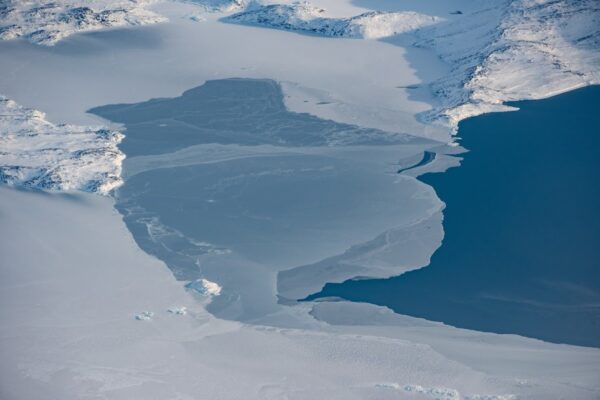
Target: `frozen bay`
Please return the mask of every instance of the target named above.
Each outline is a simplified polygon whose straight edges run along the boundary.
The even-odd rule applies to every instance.
[[[388,276],[403,272],[426,260],[442,239],[438,213],[442,205],[431,188],[411,177],[396,174],[398,169],[419,159],[426,149],[443,147],[440,143],[426,139],[340,123],[286,110],[279,84],[269,80],[229,79],[208,82],[175,98],[156,99],[141,103],[98,107],[90,112],[126,126],[126,137],[120,147],[128,157],[124,164],[125,185],[117,192],[117,206],[141,247],[165,261],[181,281],[205,278],[223,285],[223,293],[210,306],[219,315],[242,320],[261,318],[278,310],[275,279],[278,271],[322,260],[396,230],[426,221],[428,229],[415,230],[419,245],[381,272],[381,261],[376,260],[326,269],[313,284],[317,288],[332,280],[340,281],[357,275]],[[288,292],[314,278],[314,273],[308,270],[286,281]],[[379,247],[386,251],[395,246],[406,246],[401,235]],[[365,253],[375,253],[371,247]]]

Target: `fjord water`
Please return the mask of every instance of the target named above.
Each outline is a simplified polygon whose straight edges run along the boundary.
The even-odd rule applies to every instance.
[[[520,111],[483,115],[460,122],[459,133],[464,147],[468,149],[461,166],[440,174],[428,174],[419,178],[434,187],[438,195],[446,204],[443,223],[445,234],[442,246],[434,253],[429,266],[390,279],[376,280],[353,280],[338,284],[327,284],[320,293],[309,298],[336,296],[351,300],[385,305],[400,313],[476,330],[518,334],[553,342],[600,347],[600,86],[581,89],[544,100],[513,103]]]
[[[126,137],[120,147],[127,155],[124,165],[125,184],[116,193],[116,205],[141,248],[166,262],[177,278],[184,281],[205,278],[223,285],[222,294],[211,303],[211,311],[223,317],[246,320],[259,318],[278,309],[276,281],[278,271],[313,263],[342,253],[352,246],[370,241],[389,231],[412,225],[439,211],[441,204],[430,187],[413,178],[396,174],[398,168],[414,163],[427,150],[440,144],[432,141],[339,123],[286,110],[279,84],[269,80],[228,79],[208,82],[175,98],[156,99],[141,103],[103,106],[90,112],[126,125]],[[433,222],[418,248],[436,248],[441,237],[441,224]],[[310,269],[294,274],[294,283],[315,278]],[[394,247],[393,238],[371,246],[367,250],[373,254],[379,245],[387,250]],[[326,270],[334,274],[345,273],[343,280],[356,275],[348,271]],[[331,280],[325,276],[310,293]],[[363,272],[356,267],[340,265],[340,269],[349,268]],[[389,238],[401,237],[390,233]]]

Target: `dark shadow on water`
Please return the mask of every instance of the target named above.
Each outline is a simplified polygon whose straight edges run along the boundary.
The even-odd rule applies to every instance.
[[[430,151],[425,151],[420,161],[414,164],[407,167],[402,168],[397,171],[397,173],[401,173],[409,170],[419,168],[431,163],[435,160],[436,156],[437,153]]]
[[[465,328],[502,333],[513,333],[553,342],[600,347],[600,112],[600,87],[594,86],[544,100],[512,103],[521,111],[480,116],[460,122],[459,133],[467,150],[462,165],[443,174],[428,174],[419,179],[433,186],[446,205],[444,220],[445,237],[442,245],[433,256],[429,266],[391,279],[350,281],[326,285],[321,292],[308,298],[312,299],[331,296],[388,306],[398,313],[434,320]]]

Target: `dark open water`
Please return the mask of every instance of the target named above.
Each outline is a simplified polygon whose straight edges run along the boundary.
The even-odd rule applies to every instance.
[[[389,279],[349,281],[326,285],[322,292],[309,298],[336,296],[351,300],[388,306],[398,313],[439,321],[455,326],[499,333],[514,333],[548,341],[600,347],[600,86],[581,89],[545,100],[517,102],[518,112],[488,114],[463,121],[459,128],[462,145],[469,150],[461,166],[442,174],[428,174],[419,179],[433,186],[446,205],[444,216],[445,237],[442,245],[433,256],[429,266]]]

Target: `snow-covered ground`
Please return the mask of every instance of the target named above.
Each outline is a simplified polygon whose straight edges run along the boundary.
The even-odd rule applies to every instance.
[[[124,136],[119,132],[100,127],[90,127],[65,124],[56,125],[46,120],[45,114],[37,110],[27,109],[7,98],[0,96],[0,183],[16,186],[59,191],[78,190],[106,194],[121,184],[121,163],[125,157],[117,146]]]
[[[540,99],[585,86],[600,83],[600,4],[594,0],[558,0],[525,0],[505,1],[488,2],[488,4],[453,21],[426,28],[417,33],[417,45],[431,48],[451,66],[451,72],[432,84],[432,89],[442,103],[421,115],[422,120],[440,123],[455,128],[462,119],[488,112],[511,110],[502,102],[529,99]]]
[[[53,45],[62,39],[75,33],[123,26],[142,25],[164,22],[168,20],[146,8],[154,0],[94,0],[88,1],[66,0],[49,1],[39,0],[5,0],[0,5],[0,39],[8,40],[22,37],[34,43],[45,45]]]
[[[282,83],[287,108],[346,123],[432,138],[445,144],[461,119],[481,112],[505,110],[502,101],[546,96],[597,82],[600,69],[598,7],[596,1],[410,0],[315,0],[309,5],[270,1],[255,4],[224,0],[189,2],[38,0],[0,3],[0,93],[6,95],[0,103],[0,180],[16,186],[106,192],[120,183],[119,129],[84,112],[95,106],[175,96],[210,79],[241,77],[274,79]],[[201,279],[184,288],[161,262],[140,251],[114,208],[112,198],[79,193],[55,194],[0,188],[0,398],[5,399],[142,399],[255,398],[432,399],[599,398],[600,353],[595,349],[549,344],[514,336],[476,333],[397,315],[381,307],[341,302],[307,303],[291,307],[283,305],[260,326],[216,319],[205,308],[222,293],[219,283]],[[347,278],[334,267],[328,276],[315,274],[319,264],[310,264],[288,273],[278,290],[292,298],[311,292],[325,280]],[[198,164],[193,148],[179,152],[188,158],[139,158],[131,174],[154,168],[157,162],[173,165]],[[396,254],[377,253],[382,276],[397,271]],[[426,259],[433,248],[412,246],[414,260]],[[340,264],[358,259],[351,249],[331,259]],[[248,290],[276,290],[275,278]],[[427,169],[444,169],[450,162],[441,156]],[[257,282],[242,271],[230,281]],[[435,213],[431,221],[441,231],[441,214]]]
[[[51,3],[41,1],[7,2],[0,11],[1,39],[25,37],[37,44],[59,44],[52,52],[10,41],[1,46],[3,53],[12,57],[0,57],[0,91],[18,102],[45,111],[53,121],[90,124],[90,117],[82,117],[85,110],[102,103],[139,101],[150,97],[175,95],[208,79],[237,76],[278,79],[286,92],[286,103],[292,110],[308,112],[324,118],[447,141],[461,119],[487,112],[510,110],[503,101],[541,98],[600,81],[600,8],[595,1],[478,0],[467,4],[461,1],[449,2],[443,11],[438,4],[406,4],[407,9],[383,7],[384,11],[368,10],[379,2],[357,1],[355,5],[327,0],[312,3],[272,2],[256,3],[224,0],[198,1],[195,5],[144,1],[125,2],[100,0],[82,6],[77,0],[63,0]],[[68,40],[64,45],[58,41],[76,32],[165,21],[173,21],[120,36],[117,32]],[[294,34],[231,26],[219,20],[307,33],[314,36],[289,37]],[[65,54],[80,53],[77,69],[66,65]],[[114,174],[106,174],[107,184],[86,185],[103,191],[113,186]],[[328,39],[332,36],[363,39],[374,38],[382,41]],[[86,187],[85,182],[61,188]],[[98,79],[99,70],[111,80]],[[155,56],[157,48],[163,56],[158,60]]]
[[[320,303],[292,308],[299,318],[305,318],[312,328],[290,329],[256,326],[215,319],[204,308],[208,293],[186,292],[162,263],[139,250],[113,206],[112,198],[85,194],[49,194],[0,187],[0,301],[0,398],[9,400],[68,399],[270,399],[499,399],[597,398],[599,393],[597,367],[600,362],[599,350],[552,344],[511,336],[470,332],[397,315],[381,307],[347,303]],[[216,296],[215,286],[203,284]]]
[[[416,38],[414,45],[432,49],[451,67],[451,71],[432,83],[431,88],[441,103],[419,116],[423,121],[440,124],[455,130],[460,120],[487,112],[511,110],[503,102],[514,100],[543,98],[587,85],[600,83],[600,7],[595,0],[563,1],[538,0],[475,1],[468,11],[454,10],[452,19],[410,11],[394,12],[373,11],[345,18],[328,18],[326,10],[308,3],[274,4],[252,8],[225,18],[229,22],[255,25],[326,36],[372,39],[379,39],[403,33],[413,32]]]
[[[378,39],[412,31],[439,22],[441,18],[422,14],[411,11],[401,12],[385,12],[371,11],[348,18],[336,18],[326,17],[326,9],[313,6],[309,3],[295,3],[290,5],[284,4],[272,4],[249,8],[251,9],[223,18],[228,22],[254,25],[334,37],[343,37],[369,39]]]

